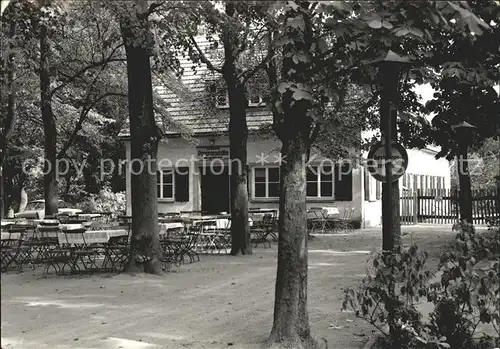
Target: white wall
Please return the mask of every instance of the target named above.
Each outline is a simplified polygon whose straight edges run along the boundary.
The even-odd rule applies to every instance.
[[[435,151],[424,149],[407,149],[408,157],[408,167],[405,173],[412,175],[419,175],[444,177],[444,185],[441,189],[451,189],[451,181],[450,162],[443,158],[439,159],[435,159]],[[364,227],[376,227],[381,226],[381,201],[373,199],[372,200],[363,202],[363,221]],[[369,176],[370,197],[375,198],[377,182],[372,176]],[[403,187],[403,182],[401,178],[399,181],[399,185],[402,190]]]
[[[186,166],[189,162],[191,167],[190,172],[191,173],[189,187],[189,202],[175,202],[170,200],[160,199],[158,205],[159,212],[165,213],[170,212],[201,210],[201,198],[200,175],[196,161],[187,161],[196,158],[197,146],[207,146],[213,143],[206,137],[199,137],[196,143],[179,138],[174,138],[161,142],[158,149],[158,165],[166,167],[175,165]],[[353,219],[362,220],[363,185],[362,168],[353,169],[352,179],[353,201],[333,201],[329,199],[308,199],[307,206],[338,207],[342,214],[344,208],[354,207]],[[260,158],[267,155],[267,164],[279,164],[277,157],[281,148],[281,142],[274,138],[258,139],[250,135],[247,146],[248,161],[249,167],[258,166]],[[278,199],[253,199],[252,186],[252,170],[249,175],[250,198],[249,208],[278,208]],[[127,214],[131,214],[130,183],[130,174],[127,168],[126,176],[127,200]],[[229,145],[229,140],[227,136],[221,136],[214,139],[215,145]],[[130,162],[130,142],[126,140],[127,158]],[[317,156],[314,161],[320,161],[325,158]]]

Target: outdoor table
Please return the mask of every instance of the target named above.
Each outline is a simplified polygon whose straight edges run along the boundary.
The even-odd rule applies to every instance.
[[[159,231],[160,235],[162,235],[168,233],[169,230],[183,230],[184,228],[184,224],[180,222],[167,222],[165,223],[159,223]]]
[[[50,265],[58,272],[63,271],[65,266],[69,266],[70,273],[83,271],[110,270],[117,270],[116,264],[123,263],[126,257],[126,247],[119,244],[111,244],[112,238],[124,237],[128,237],[128,233],[125,229],[90,231],[85,231],[85,228],[73,228],[58,234],[59,249],[50,250],[51,256],[45,272],[47,272]],[[98,266],[98,260],[100,260],[101,267]],[[107,268],[108,263],[112,266]],[[79,268],[82,264],[83,269]]]
[[[93,219],[102,217],[102,215],[98,213],[85,213],[83,214],[78,214],[78,219],[87,220],[91,220]]]
[[[22,234],[19,232],[12,233],[8,232],[1,232],[1,240],[20,240]]]
[[[102,230],[86,231],[81,234],[66,234],[63,232],[58,234],[58,239],[60,244],[68,244],[66,243],[75,244],[104,244],[108,242],[111,237],[128,236],[128,232],[123,229],[119,229],[115,230]]]
[[[231,226],[231,220],[227,218],[218,218],[214,219],[196,220],[192,222],[193,226],[202,225],[210,229],[229,229]],[[248,220],[249,222],[249,226],[253,226],[253,221],[250,217]]]
[[[322,208],[326,213],[328,216],[333,215],[337,215],[341,213],[337,207],[322,207]]]

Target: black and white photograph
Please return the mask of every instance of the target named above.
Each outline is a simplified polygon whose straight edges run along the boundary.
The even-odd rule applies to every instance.
[[[227,0],[1,0],[0,63],[0,207],[1,349],[500,349],[500,0],[341,0],[337,1]]]

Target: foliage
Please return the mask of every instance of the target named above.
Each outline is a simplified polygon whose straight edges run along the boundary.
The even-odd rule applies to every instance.
[[[363,280],[359,292],[352,289],[346,290],[346,297],[343,304],[343,309],[351,308],[356,310],[356,316],[367,321],[381,331],[393,344],[406,348],[412,340],[412,335],[406,330],[410,327],[417,331],[422,331],[421,317],[416,308],[416,302],[426,295],[426,283],[430,276],[430,272],[424,267],[428,256],[425,252],[420,252],[417,246],[413,245],[407,249],[402,249],[400,253],[374,255],[371,261],[372,269],[367,272],[367,277]]]
[[[125,211],[126,201],[126,197],[124,192],[118,192],[114,193],[109,187],[106,187],[97,194],[89,194],[87,198],[77,206],[85,212],[109,212],[116,213]]]
[[[469,154],[468,157],[469,175],[471,179],[471,185],[473,190],[494,190],[497,185],[497,177],[500,176],[500,172],[498,164],[500,163],[500,139],[489,138],[485,140],[483,144],[475,151]],[[458,180],[457,161],[453,161],[452,165],[451,174],[452,187],[458,187]]]
[[[500,296],[500,280],[498,276],[500,251],[500,229],[491,236],[486,237],[476,233],[473,226],[463,223],[460,231],[456,237],[453,250],[442,255],[440,261],[439,270],[442,274],[440,278],[442,282],[430,284],[428,299],[435,305],[435,309],[431,316],[430,327],[432,331],[440,333],[448,338],[448,342],[452,348],[473,348],[475,344],[472,339],[479,324],[491,324],[497,335],[497,343],[500,335],[499,329],[500,321],[500,304],[498,300]]]
[[[356,311],[356,316],[367,321],[383,333],[390,347],[416,349],[447,348],[455,349],[486,348],[492,343],[493,338],[485,333],[478,341],[476,337],[479,325],[490,325],[496,333],[495,344],[499,345],[500,302],[499,283],[500,230],[496,229],[493,235],[481,235],[476,233],[471,225],[462,224],[454,242],[452,249],[441,256],[438,270],[432,277],[426,266],[427,254],[419,252],[416,246],[385,256],[377,255],[372,259],[373,270],[369,271],[359,290],[347,289],[342,310],[352,309]],[[424,321],[415,304],[424,298],[435,307],[429,317],[428,321]]]

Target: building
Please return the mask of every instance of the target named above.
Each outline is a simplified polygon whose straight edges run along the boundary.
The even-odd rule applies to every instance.
[[[226,92],[218,86],[219,78],[201,66],[194,72],[189,61],[183,60],[184,73],[182,80],[188,91],[173,92],[161,87],[156,88],[167,103],[171,122],[167,125],[162,124],[166,137],[158,146],[158,212],[203,211],[209,213],[230,212],[229,157],[229,141],[227,133],[229,112]],[[341,214],[346,209],[354,208],[352,219],[359,222],[365,227],[381,225],[381,185],[374,180],[359,163],[349,170],[344,166],[335,163],[313,151],[308,165],[307,182],[307,207],[336,207]],[[247,121],[250,132],[247,145],[248,160],[249,208],[278,208],[280,151],[281,143],[269,130],[272,123],[272,115],[265,103],[264,88],[249,90],[249,105],[247,112]],[[409,150],[409,167],[407,173],[400,181],[402,188],[423,188],[425,184],[441,188],[450,188],[450,174],[448,160],[434,160],[435,151],[425,150]],[[130,170],[126,166],[127,188],[127,214],[131,214],[130,189]],[[120,137],[125,141],[127,158],[130,162],[130,146],[128,130],[122,130]],[[207,49],[208,44],[199,44],[203,50]]]

